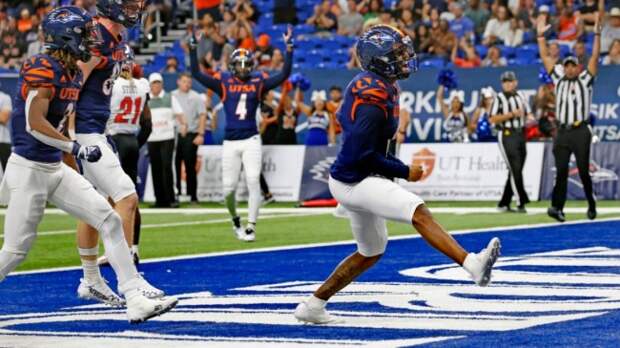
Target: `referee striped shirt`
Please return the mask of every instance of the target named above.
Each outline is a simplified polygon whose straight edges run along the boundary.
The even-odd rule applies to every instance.
[[[491,111],[491,117],[498,115],[506,114],[510,112],[513,112],[519,109],[523,110],[523,117],[515,117],[505,121],[497,125],[502,129],[520,129],[524,128],[527,115],[531,113],[531,110],[526,98],[520,91],[512,93],[501,92],[497,94],[493,103]]]
[[[565,76],[563,65],[557,64],[550,74],[555,86],[556,102],[556,117],[561,125],[572,125],[578,122],[583,122],[589,119],[593,88],[594,76],[585,68],[575,79],[570,79]]]

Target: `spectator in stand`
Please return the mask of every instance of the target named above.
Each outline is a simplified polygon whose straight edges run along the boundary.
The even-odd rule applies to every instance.
[[[473,45],[469,39],[464,37],[459,40],[459,45],[454,45],[452,49],[451,58],[452,63],[458,67],[463,68],[472,68],[479,67],[481,63],[480,57],[478,55]],[[459,46],[465,53],[465,58],[459,58],[457,54]]]
[[[256,46],[253,35],[252,28],[251,24],[245,20],[241,20],[243,21],[238,21],[239,25],[237,28],[237,48],[242,48],[246,49],[250,51],[255,51]]]
[[[257,58],[258,68],[266,69],[270,68],[275,49],[271,44],[270,38],[268,34],[262,33],[258,38],[256,42],[256,51],[254,56]]]
[[[426,42],[429,42],[430,32],[427,26],[425,25],[418,25],[416,30],[416,34],[413,38],[413,43],[415,51],[419,54],[426,53],[428,53],[427,49],[429,48],[427,47],[423,47],[422,44]]]
[[[383,1],[381,0],[361,0],[358,4],[358,10],[363,16],[365,22],[373,18],[378,17],[380,13],[384,8]]]
[[[330,0],[323,0],[320,4],[315,6],[314,10],[314,14],[306,21],[306,24],[315,26],[318,32],[328,32],[336,29],[338,21],[336,15],[332,11],[331,3]]]
[[[561,42],[565,42],[572,45],[580,38],[583,33],[583,24],[573,10],[571,6],[566,5],[563,9],[560,16],[557,21],[556,26],[556,30],[558,38]]]
[[[44,37],[44,35],[41,27],[39,27],[39,29],[37,33],[37,40],[33,42],[30,43],[27,50],[26,57],[30,57],[43,51]]]
[[[487,50],[487,55],[481,64],[484,67],[502,67],[507,65],[507,61],[505,57],[502,57],[500,49],[496,46],[492,46]]]
[[[520,27],[519,22],[516,18],[510,19],[510,29],[504,41],[504,45],[512,47],[516,47],[523,44],[524,32],[522,28]]]
[[[397,28],[406,34],[415,41],[416,35],[416,24],[414,18],[413,11],[408,9],[404,9],[400,11],[400,18],[397,19]]]
[[[222,21],[218,22],[219,30],[219,34],[223,37],[227,37],[232,29],[236,23],[236,17],[234,13],[231,9],[225,8],[222,15],[223,19]]]
[[[282,70],[284,65],[284,57],[281,50],[275,48],[272,58],[269,70],[275,71],[276,70]]]
[[[317,91],[313,91],[311,98],[312,105],[305,104],[303,100],[303,93],[298,86],[295,92],[295,99],[300,112],[306,115],[307,119],[308,131],[306,135],[305,144],[307,146],[324,146],[330,144],[335,144],[335,129],[334,124],[329,112],[326,107],[327,96],[324,90]]]
[[[560,46],[558,42],[553,42],[549,44],[549,55],[556,63],[557,64],[561,63],[562,58],[561,55],[561,51]]]
[[[465,16],[473,22],[474,26],[474,30],[477,36],[481,37],[485,29],[486,24],[489,19],[490,15],[489,11],[482,5],[480,0],[470,0],[469,5],[465,12]]]
[[[609,51],[612,43],[615,39],[620,39],[620,7],[615,7],[610,10],[608,19],[603,26],[601,34],[601,52],[605,53]]]
[[[169,56],[166,61],[166,65],[165,66],[161,71],[163,73],[178,73],[178,61],[176,57],[174,56]]]
[[[515,14],[515,18],[517,19],[519,26],[522,30],[527,31],[533,29],[533,24],[535,21],[535,8],[536,2],[533,0],[521,0],[519,6],[518,10]]]
[[[364,24],[364,31],[370,27],[372,26],[381,24],[382,25],[387,25],[392,27],[396,27],[398,25],[397,24],[392,16],[390,11],[386,9],[385,9],[383,10],[382,10],[378,17],[371,19],[367,20]]]
[[[604,13],[604,1],[600,1],[598,5],[596,0],[585,0],[585,2],[579,7],[577,16],[583,21],[584,29],[585,31],[590,32],[594,31],[595,15],[597,12]],[[602,4],[602,8],[598,6]]]
[[[577,41],[574,46],[573,49],[573,53],[575,57],[578,60],[579,64],[582,68],[587,66],[589,59],[589,58],[585,44],[583,41]]]
[[[233,13],[234,11],[236,17],[246,20],[253,23],[256,23],[260,15],[259,11],[257,9],[250,0],[237,0],[233,8]]]
[[[197,11],[198,18],[203,18],[207,14],[216,21],[222,20],[222,18],[220,10],[220,6],[221,0],[194,0],[194,5]]]
[[[357,5],[355,0],[347,0],[347,7],[348,11],[343,13],[338,17],[338,21],[337,25],[338,29],[338,34],[345,36],[360,36],[364,21],[363,17],[357,10]]]
[[[511,24],[508,11],[506,7],[500,4],[497,11],[497,17],[489,20],[486,26],[483,36],[483,44],[489,46],[496,43],[503,43],[509,35]]]
[[[615,39],[617,40],[614,40],[609,51],[608,55],[603,59],[602,64],[605,65],[620,65],[620,39]]]
[[[156,13],[159,12],[161,25],[162,35],[166,35],[170,24],[174,18],[173,13],[173,5],[172,0],[150,0],[148,3],[148,8],[146,12],[149,14],[146,19],[145,27],[151,27],[156,20]],[[217,17],[218,22],[222,17]],[[211,14],[212,16],[215,14]]]
[[[25,52],[25,49],[21,42],[18,42],[17,37],[17,33],[13,31],[8,31],[3,34],[2,40],[2,44],[0,46],[0,67],[7,69],[19,69],[23,56]]]
[[[450,5],[450,12],[454,15],[454,19],[450,23],[450,31],[454,33],[459,40],[464,37],[470,39],[474,40],[474,25],[473,21],[469,18],[463,15],[463,9],[461,4],[457,2],[452,2]]]
[[[441,20],[438,22],[433,22],[434,27],[431,27],[430,32],[429,41],[421,46],[428,47],[428,52],[436,56],[445,58],[449,58],[450,55],[454,46],[457,45],[457,40],[455,34],[449,31],[449,23],[445,20]]]
[[[20,33],[26,33],[30,31],[34,28],[35,28],[30,10],[26,7],[24,7],[20,12],[20,17],[18,21],[17,22],[17,28]]]

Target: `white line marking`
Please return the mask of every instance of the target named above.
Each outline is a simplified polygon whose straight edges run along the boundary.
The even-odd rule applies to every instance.
[[[150,263],[205,258],[233,255],[279,251],[331,246],[356,244],[354,240],[347,240],[343,241],[316,243],[292,245],[288,246],[270,247],[251,249],[230,251],[196,254],[146,259],[140,259],[141,263]],[[486,228],[468,229],[451,231],[450,235],[456,235],[491,232],[510,232],[521,229],[526,229],[583,224],[592,224],[601,222],[618,221],[620,222],[620,218],[611,218],[597,219],[596,221],[584,220],[579,220],[561,223],[557,222],[547,223],[518,225]],[[8,276],[13,276],[27,274],[36,274],[41,273],[80,270],[82,266],[69,266],[67,267],[60,267],[34,270],[14,272]],[[391,236],[388,240],[396,240],[422,238],[417,233],[411,235]]]
[[[152,224],[145,224],[141,226],[142,229],[146,229],[168,227],[178,227],[182,226],[203,225],[217,224],[229,222],[232,220],[229,217],[224,219],[204,220],[168,223]],[[266,215],[259,216],[261,220],[283,218],[288,217],[311,216],[320,214],[309,212],[304,213],[292,214]],[[76,229],[67,229],[63,230],[46,231],[37,232],[37,236],[63,235],[76,233]],[[4,238],[4,234],[0,234],[0,238]]]

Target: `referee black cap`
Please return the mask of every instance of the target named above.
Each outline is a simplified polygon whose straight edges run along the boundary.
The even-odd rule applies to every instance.
[[[501,80],[502,82],[509,81],[516,81],[517,79],[516,74],[512,71],[505,71],[501,76]]]
[[[579,65],[578,59],[574,56],[569,56],[565,58],[564,58],[562,62],[562,65],[565,66],[568,64],[572,64],[576,66]]]

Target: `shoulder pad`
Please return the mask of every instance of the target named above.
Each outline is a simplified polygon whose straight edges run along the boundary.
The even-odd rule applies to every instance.
[[[34,88],[45,87],[52,87],[58,84],[58,79],[62,74],[57,63],[50,58],[42,55],[36,55],[29,58],[23,63],[20,74],[27,85]]]
[[[388,85],[381,81],[368,76],[364,76],[357,79],[352,83],[352,87],[351,91],[353,95],[359,98],[369,102],[376,103],[387,103],[390,99],[390,94],[388,90]]]

